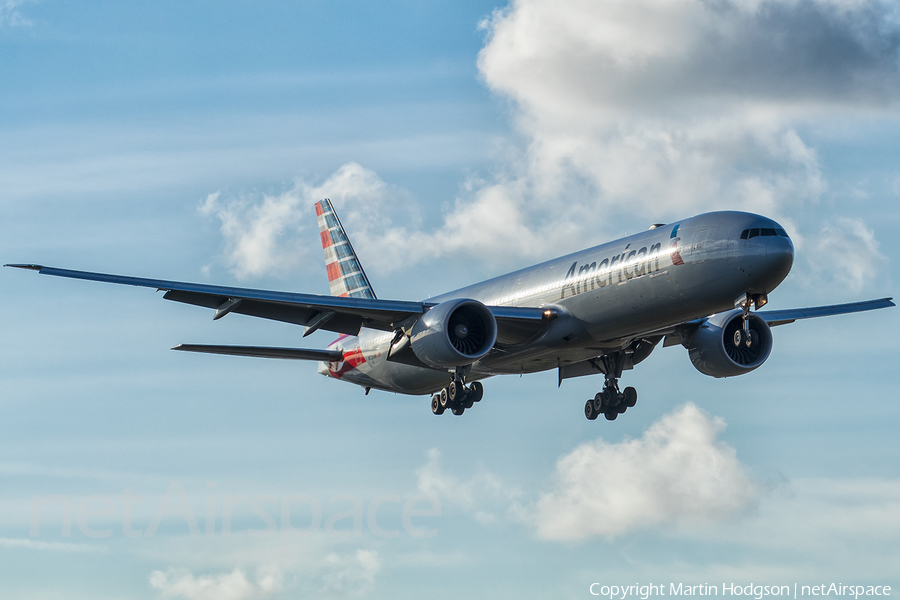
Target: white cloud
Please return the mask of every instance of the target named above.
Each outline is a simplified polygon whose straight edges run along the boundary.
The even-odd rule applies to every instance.
[[[288,271],[309,260],[321,260],[319,250],[301,242],[316,239],[300,233],[317,227],[313,204],[326,196],[331,199],[366,269],[376,272],[391,272],[448,255],[480,258],[487,252],[501,261],[541,255],[569,238],[573,228],[560,225],[558,220],[547,220],[527,213],[528,207],[519,205],[510,185],[481,183],[449,209],[441,228],[428,232],[421,230],[417,207],[407,192],[384,182],[376,173],[356,163],[349,163],[342,166],[325,180],[313,183],[299,178],[291,189],[279,194],[246,194],[226,199],[221,192],[209,194],[197,209],[201,215],[219,219],[225,243],[224,264],[240,279]]]
[[[183,598],[187,600],[250,600],[267,597],[282,588],[282,576],[277,570],[259,569],[254,582],[240,569],[235,569],[229,573],[195,576],[191,573],[177,570],[155,571],[150,575],[150,584],[166,598]]]
[[[21,14],[19,7],[32,0],[0,0],[0,26],[23,27],[31,26],[32,22]]]
[[[482,467],[467,479],[447,473],[440,464],[440,453],[436,448],[428,451],[428,461],[416,471],[419,490],[472,515],[481,525],[490,525],[502,519],[532,526],[539,538],[552,541],[578,540],[600,536],[610,538],[639,529],[686,524],[700,524],[718,522],[756,506],[761,491],[735,456],[735,450],[717,438],[726,425],[721,419],[711,417],[689,402],[651,426],[640,439],[610,444],[601,439],[581,445],[558,460],[551,489],[534,500],[525,500],[522,491]]]
[[[758,489],[736,457],[734,449],[717,439],[725,425],[721,419],[709,417],[691,402],[652,425],[640,439],[611,444],[600,439],[581,445],[558,461],[554,488],[540,497],[534,519],[538,537],[550,540],[576,540],[599,536],[610,538],[632,530],[673,523],[714,521],[756,505]]]
[[[377,586],[384,561],[377,550],[365,547],[347,548],[346,542],[321,532],[311,535],[282,535],[268,536],[236,535],[223,537],[145,538],[150,547],[142,547],[144,560],[179,565],[174,568],[155,570],[149,575],[149,584],[164,598],[191,600],[255,600],[278,596],[325,598],[365,595]]]
[[[626,114],[724,113],[737,109],[802,111],[821,106],[878,106],[897,98],[898,75],[896,60],[900,12],[895,3],[879,0],[715,0],[610,0],[605,2],[513,0],[507,9],[498,11],[482,25],[489,32],[489,42],[480,55],[479,66],[491,87],[512,97],[534,119],[570,127],[582,121],[588,125]]]
[[[381,562],[376,551],[359,549],[353,557],[343,556],[333,553],[329,554],[325,559],[323,579],[325,584],[324,592],[349,593],[358,593],[370,590],[381,567]]]
[[[844,290],[856,294],[877,277],[887,262],[887,258],[881,253],[873,231],[859,219],[843,217],[824,227],[820,231],[810,242],[808,277],[818,282],[823,282],[828,289]]]
[[[278,194],[244,195],[226,199],[218,192],[208,195],[198,208],[201,215],[218,217],[226,245],[224,261],[237,277],[244,278],[289,270],[308,258],[316,250],[298,242],[298,232],[317,227],[313,204],[326,196],[346,211],[339,211],[343,219],[349,215],[348,222],[361,226],[361,238],[367,232],[386,224],[388,203],[392,200],[392,189],[373,172],[355,163],[347,163],[318,186],[299,179],[291,189]],[[348,230],[355,230],[347,224]]]
[[[577,231],[610,234],[608,222],[633,222],[635,213],[660,222],[707,210],[739,208],[772,216],[802,235],[795,223],[810,224],[798,214],[816,203],[828,186],[817,152],[798,132],[803,124],[895,111],[900,104],[900,10],[895,3],[878,0],[720,0],[611,0],[607,2],[515,0],[481,24],[489,36],[478,60],[482,77],[491,89],[512,100],[516,124],[529,143],[523,163],[506,186],[527,226],[536,222],[526,217],[541,213],[558,223],[561,211],[576,215]]]
[[[518,126],[530,141],[526,177],[533,194],[555,201],[572,198],[571,190],[586,189],[597,213],[642,211],[657,218],[681,217],[702,209],[743,208],[781,217],[797,204],[816,200],[826,187],[816,154],[797,134],[795,123],[836,111],[866,111],[878,107],[896,107],[900,89],[896,57],[899,44],[896,7],[880,1],[833,2],[829,0],[806,2],[761,0],[706,2],[699,0],[614,0],[607,2],[518,0],[483,23],[489,38],[479,57],[479,68],[488,86],[514,101]],[[589,224],[601,224],[600,214],[595,214]]]
[[[388,185],[372,171],[350,162],[322,182],[298,181],[293,189],[280,195],[207,200],[205,211],[219,216],[227,243],[226,263],[242,278],[298,265],[313,250],[292,242],[294,233],[311,221],[309,204],[322,197],[332,197],[364,262],[374,272],[389,272],[446,257],[479,261],[489,255],[494,268],[546,259],[624,234],[622,227],[641,227],[709,210],[736,209],[767,214],[792,230],[800,243],[819,224],[804,215],[829,187],[817,150],[801,134],[807,124],[896,112],[900,102],[900,11],[894,3],[878,0],[611,0],[607,2],[517,0],[482,23],[488,37],[477,62],[485,84],[511,103],[513,117],[526,146],[509,145],[498,153],[493,175],[471,178],[445,209],[441,225],[425,231],[408,193]]]
[[[496,522],[499,517],[521,518],[522,510],[518,502],[520,495],[519,490],[502,482],[498,476],[483,468],[467,479],[463,479],[450,474],[443,469],[440,459],[441,454],[438,449],[432,447],[427,453],[428,461],[416,471],[418,489],[424,494],[439,498],[444,502],[457,507],[464,511],[472,513],[476,520],[485,525]]]

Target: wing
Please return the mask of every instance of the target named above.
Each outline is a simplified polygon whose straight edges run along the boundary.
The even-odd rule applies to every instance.
[[[339,351],[268,347],[246,346],[206,345],[181,344],[171,349],[182,351],[239,356],[245,356],[265,358],[274,358],[328,362],[343,360],[343,354]]]
[[[361,327],[395,331],[412,317],[418,317],[432,307],[432,303],[383,300],[353,297],[339,297],[180,282],[71,270],[28,264],[11,264],[6,266],[32,270],[47,275],[151,288],[166,292],[164,299],[209,308],[215,310],[214,320],[232,312],[267,319],[307,326],[306,335],[320,329],[357,336]],[[518,307],[488,307],[495,315],[501,332],[508,331],[511,337],[519,337],[540,328],[545,317],[543,309]]]
[[[878,299],[851,303],[794,309],[766,311],[760,311],[753,313],[766,321],[768,325],[774,326],[792,323],[797,320],[817,317],[847,314],[891,307],[895,306],[891,298]],[[705,318],[700,318],[667,328],[655,331],[644,335],[660,334],[665,336],[664,347],[680,344],[698,327],[704,322]]]
[[[799,319],[845,314],[865,311],[896,306],[890,298],[879,299],[852,303],[795,309],[756,312],[756,315],[762,318],[771,326],[791,323]]]
[[[165,292],[164,299],[217,310],[214,318],[221,318],[230,312],[301,325],[308,325],[313,331],[320,328],[340,333],[356,335],[362,326],[391,330],[411,316],[423,314],[428,308],[421,302],[388,301],[359,298],[323,296],[308,294],[230,287],[142,278],[62,269],[37,265],[7,265],[13,267],[31,269],[47,275],[152,288]]]

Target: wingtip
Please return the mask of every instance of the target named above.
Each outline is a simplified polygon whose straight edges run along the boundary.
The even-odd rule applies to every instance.
[[[4,267],[8,267],[24,269],[31,270],[39,271],[44,268],[42,265],[30,264],[4,264]]]

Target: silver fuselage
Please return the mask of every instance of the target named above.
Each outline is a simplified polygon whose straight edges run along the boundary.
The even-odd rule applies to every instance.
[[[470,380],[501,374],[534,372],[561,367],[620,349],[637,336],[735,307],[735,299],[744,294],[768,294],[787,277],[793,262],[793,245],[786,235],[763,235],[741,240],[741,233],[749,229],[782,230],[778,224],[763,216],[740,212],[714,212],[658,227],[428,299],[429,305],[456,298],[470,298],[491,306],[554,307],[559,317],[549,322],[537,335],[507,340],[503,352],[492,352],[472,366]],[[328,347],[345,353],[342,363],[319,363],[319,373],[363,386],[409,394],[429,394],[448,384],[449,372],[413,366],[387,360],[392,333],[362,328],[358,336],[342,336]]]

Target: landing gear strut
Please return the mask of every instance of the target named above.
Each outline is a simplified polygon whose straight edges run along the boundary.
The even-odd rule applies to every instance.
[[[632,387],[626,387],[623,391],[619,391],[618,380],[622,373],[625,359],[625,352],[619,351],[599,358],[603,364],[605,375],[604,389],[597,393],[594,398],[587,400],[584,408],[584,412],[587,419],[596,420],[601,413],[606,419],[611,421],[616,419],[618,415],[623,413],[629,408],[635,406],[637,399],[637,391]]]
[[[439,415],[449,408],[454,415],[462,415],[466,409],[471,408],[476,402],[480,402],[483,396],[483,387],[481,383],[476,381],[469,385],[465,385],[465,370],[458,369],[453,375],[449,384],[432,398],[432,411],[435,415]]]

